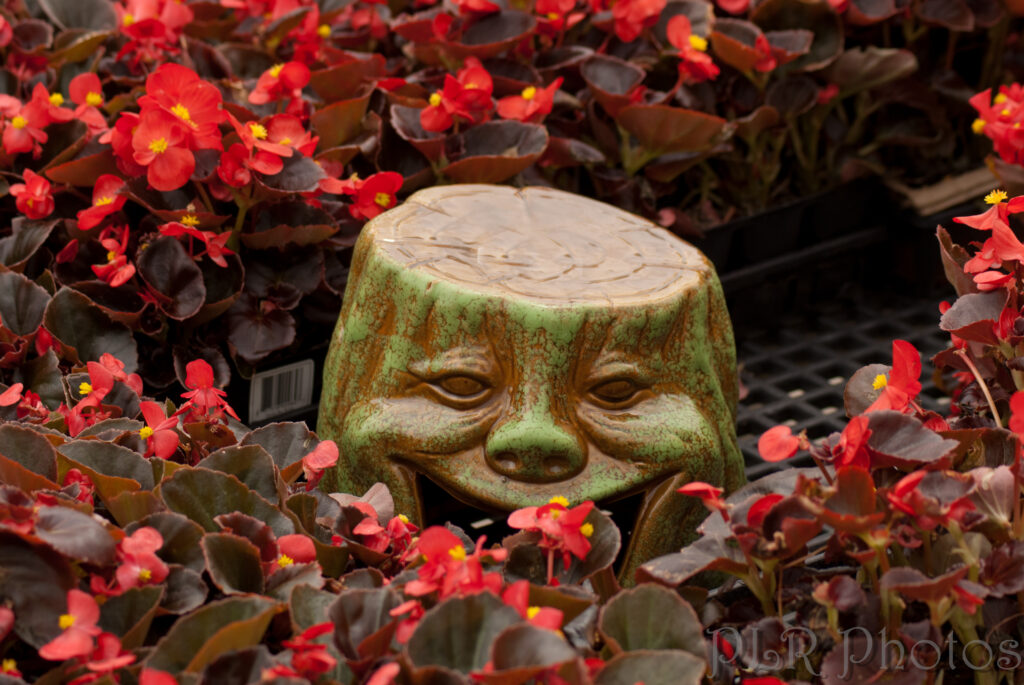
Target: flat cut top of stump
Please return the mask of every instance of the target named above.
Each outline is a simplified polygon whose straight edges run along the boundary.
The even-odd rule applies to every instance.
[[[421,271],[476,292],[558,304],[584,303],[631,304],[674,298],[688,290],[701,287],[713,269],[699,250],[649,221],[609,205],[577,195],[541,187],[518,189],[504,186],[460,185],[435,187],[419,191],[403,204],[370,222],[368,238],[391,259],[409,269]]]

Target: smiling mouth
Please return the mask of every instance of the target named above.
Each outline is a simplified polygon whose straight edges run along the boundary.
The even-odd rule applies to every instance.
[[[499,543],[506,537],[520,531],[508,527],[506,520],[510,512],[493,508],[485,508],[463,501],[463,497],[449,491],[427,476],[417,472],[415,479],[423,507],[423,527],[450,523],[462,529],[474,540],[485,534],[489,543]],[[596,502],[596,507],[611,518],[621,533],[621,548],[612,569],[619,573],[648,493],[662,482],[656,481],[632,493]]]

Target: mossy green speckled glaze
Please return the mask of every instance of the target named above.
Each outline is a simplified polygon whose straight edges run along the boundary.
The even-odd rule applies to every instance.
[[[601,503],[645,492],[623,568],[626,579],[641,561],[681,548],[705,513],[699,501],[674,493],[676,487],[698,479],[733,489],[744,482],[743,463],[735,438],[736,375],[731,325],[714,268],[699,251],[646,220],[587,198],[543,188],[458,185],[426,189],[367,224],[357,243],[342,312],[328,352],[317,433],[338,443],[342,458],[322,483],[329,490],[360,493],[379,480],[390,486],[398,510],[422,521],[423,507],[415,476],[424,476],[467,503],[490,510],[507,511],[565,496],[574,504],[590,498]]]

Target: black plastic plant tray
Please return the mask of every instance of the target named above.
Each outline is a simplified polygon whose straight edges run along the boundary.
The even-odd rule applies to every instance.
[[[891,364],[892,340],[901,338],[910,342],[922,353],[921,406],[943,413],[950,401],[932,383],[930,357],[948,346],[949,336],[938,328],[940,297],[916,299],[894,297],[891,292],[868,292],[847,299],[821,303],[797,316],[784,317],[771,329],[748,330],[736,328],[741,383],[747,391],[739,405],[737,431],[740,447],[744,455],[748,481],[794,465],[813,465],[808,458],[779,463],[764,462],[757,453],[757,441],[764,431],[778,424],[789,425],[795,433],[805,429],[812,440],[818,440],[843,429],[847,423],[842,394],[847,380],[858,368],[871,363]]]

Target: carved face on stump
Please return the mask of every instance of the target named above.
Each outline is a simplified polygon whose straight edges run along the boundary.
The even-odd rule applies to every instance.
[[[677,486],[697,479],[734,487],[743,481],[743,465],[735,441],[733,424],[736,395],[732,333],[718,283],[709,262],[695,249],[640,218],[587,199],[548,189],[453,185],[426,190],[367,225],[357,245],[343,310],[327,362],[318,431],[338,442],[343,460],[325,480],[329,488],[360,493],[378,480],[389,485],[399,511],[422,517],[417,477],[428,478],[461,500],[484,509],[507,511],[565,496],[574,504],[589,499],[602,502],[646,491],[626,565],[629,570],[649,556],[677,550],[703,515],[698,503],[673,492]]]

